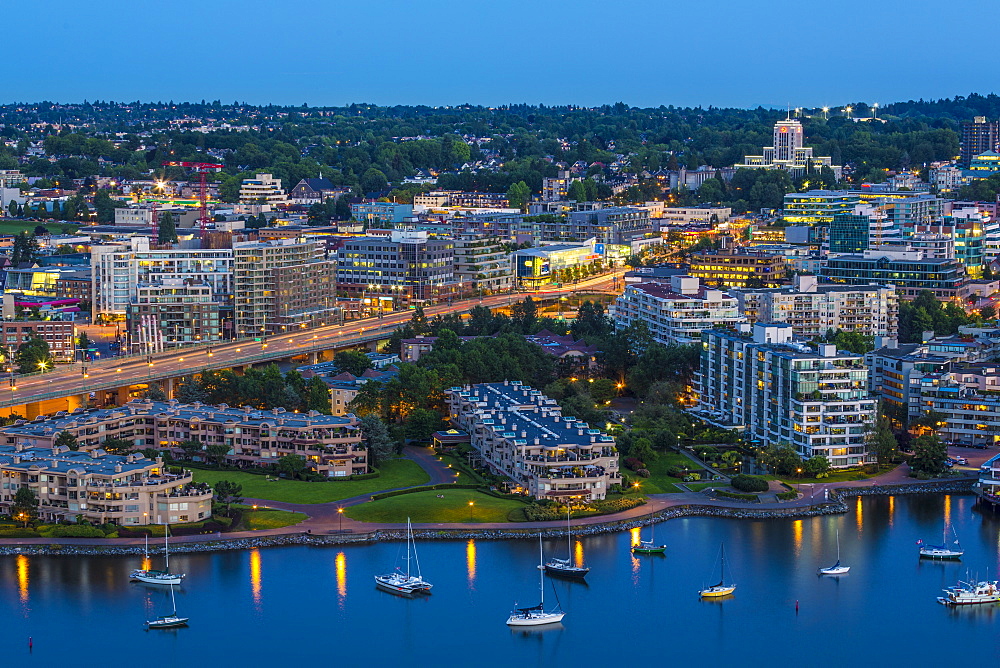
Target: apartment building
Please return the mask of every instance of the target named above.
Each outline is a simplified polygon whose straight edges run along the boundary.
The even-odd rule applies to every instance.
[[[450,197],[450,205],[455,207],[476,208],[509,208],[510,204],[509,199],[505,193],[473,192],[453,192]]]
[[[20,487],[29,487],[39,501],[39,519],[44,522],[74,521],[80,517],[94,524],[137,525],[197,522],[211,516],[213,492],[210,487],[193,482],[192,472],[185,470],[180,473],[169,473],[160,458],[150,460],[137,453],[122,456],[105,454],[102,450],[72,451],[65,447],[35,446],[8,443],[0,446],[0,512],[11,514],[14,496]]]
[[[217,341],[223,339],[220,306],[212,293],[212,287],[206,283],[196,283],[179,279],[165,279],[157,284],[140,283],[137,287],[135,300],[129,304],[126,317],[127,329],[134,345],[130,352],[156,351],[193,343]]]
[[[254,179],[244,179],[239,190],[239,200],[240,204],[259,208],[255,209],[260,212],[268,212],[274,208],[288,203],[287,197],[282,185],[281,179],[275,179],[272,174],[259,173]]]
[[[838,214],[850,213],[860,201],[859,195],[845,191],[812,190],[802,193],[789,193],[784,196],[783,205],[783,220],[787,223],[807,224],[814,225],[831,223]]]
[[[615,322],[617,328],[621,329],[640,322],[646,325],[654,340],[664,344],[685,344],[700,343],[702,331],[720,326],[732,327],[747,320],[740,313],[737,299],[720,290],[701,286],[699,279],[689,276],[671,276],[669,284],[653,282],[628,285],[612,305],[609,314]]]
[[[626,244],[635,238],[654,233],[654,229],[649,210],[641,207],[620,206],[622,207],[609,207],[585,211],[572,211],[567,214],[565,223],[559,235],[554,239],[572,241],[584,241],[594,238],[597,243],[610,244]]]
[[[791,324],[795,338],[812,338],[824,335],[831,329],[871,336],[895,337],[897,332],[898,299],[894,287],[874,285],[852,286],[840,284],[819,284],[817,276],[795,275],[791,287],[763,289],[733,289],[731,293],[738,303],[740,313],[752,324],[756,322]]]
[[[973,158],[988,151],[1000,151],[1000,122],[987,120],[985,116],[975,116],[972,122],[963,122],[961,126],[961,149],[960,158],[961,166],[967,169],[970,165]]]
[[[160,285],[169,280],[187,281],[193,284],[207,284],[211,286],[213,299],[223,308],[232,308],[234,294],[232,249],[206,249],[172,248],[151,250],[148,237],[135,237],[122,244],[93,246],[91,250],[92,291],[91,298],[93,321],[125,319],[130,304],[138,302],[138,285]]]
[[[454,241],[450,239],[431,238],[427,232],[405,229],[393,229],[388,236],[369,236],[348,239],[338,251],[336,274],[337,289],[351,296],[375,294],[388,300],[428,300],[455,295],[458,287],[454,272]]]
[[[789,443],[804,460],[819,455],[827,458],[833,468],[842,468],[875,462],[874,455],[868,451],[866,436],[873,427],[876,413],[876,400],[868,395],[868,372],[863,356],[840,351],[833,344],[823,344],[814,349],[792,340],[792,326],[785,324],[757,323],[740,327],[740,332],[713,330],[704,332],[700,371],[696,383],[698,402],[696,413],[715,424],[744,431],[745,437],[760,447]]]
[[[300,238],[234,243],[232,248],[235,298],[234,317],[236,331],[241,334],[278,333],[298,327],[332,323],[336,313],[336,262],[326,257],[325,243],[314,239]]]
[[[776,287],[785,280],[786,261],[782,254],[736,248],[692,254],[688,274],[708,284],[733,287],[745,287],[749,284],[767,287]]]
[[[658,221],[661,227],[668,225],[684,226],[699,223],[717,223],[728,222],[732,212],[730,207],[715,207],[705,206],[703,207],[666,207],[662,208]]]
[[[906,419],[918,417],[924,409],[921,400],[921,390],[924,380],[939,378],[951,365],[951,356],[930,352],[926,344],[900,344],[894,339],[886,339],[874,350],[865,354],[865,362],[869,369],[869,390],[875,396],[881,399],[888,412],[901,422]]]
[[[556,401],[517,380],[450,388],[445,393],[452,424],[470,434],[470,441],[482,463],[495,473],[509,478],[514,489],[539,499],[562,501],[573,499],[588,502],[605,498],[611,486],[621,482],[614,438],[562,413]]]
[[[510,255],[504,248],[504,239],[498,236],[487,236],[471,233],[464,233],[454,236],[454,277],[462,287],[462,292],[494,293],[508,290],[513,287],[513,272]]]
[[[91,296],[91,273],[89,268],[45,266],[19,269],[10,268],[6,270],[4,292],[52,298],[56,300],[69,299],[89,300]]]
[[[314,411],[304,414],[288,412],[281,408],[269,410],[221,405],[181,404],[176,401],[162,402],[135,400],[117,408],[82,410],[37,418],[31,422],[20,420],[12,426],[0,427],[0,442],[17,447],[53,447],[55,438],[64,430],[77,437],[82,452],[98,449],[103,441],[113,438],[127,440],[137,449],[152,448],[171,451],[178,458],[184,454],[178,444],[183,441],[199,441],[204,445],[227,445],[229,449],[223,460],[228,464],[248,468],[267,466],[286,454],[305,458],[307,468],[327,477],[341,477],[369,472],[366,451],[359,429],[359,420],[353,415],[339,417],[320,414]],[[195,455],[204,460],[207,454]]]
[[[69,321],[17,320],[8,320],[2,322],[3,335],[0,340],[8,355],[32,336],[37,336],[48,344],[50,353],[54,361],[58,363],[68,363],[74,361],[75,351],[75,323]]]
[[[364,202],[351,205],[352,214],[354,219],[372,225],[386,225],[390,226],[402,223],[413,216],[413,205],[390,202]]]
[[[568,192],[572,179],[569,171],[560,171],[556,177],[543,177],[541,197],[542,201],[551,202],[565,201],[568,197]]]

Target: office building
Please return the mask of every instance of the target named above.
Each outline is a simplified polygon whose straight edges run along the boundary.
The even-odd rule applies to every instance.
[[[1000,151],[1000,124],[996,121],[989,121],[983,116],[975,116],[972,122],[962,122],[961,129],[960,147],[961,153],[960,163],[963,168],[968,169],[973,158],[988,151]]]
[[[792,325],[793,337],[807,339],[823,336],[832,329],[869,336],[895,337],[897,330],[898,299],[894,287],[876,285],[854,286],[839,284],[819,284],[817,276],[796,274],[790,287],[763,289],[733,289],[731,293],[738,303],[740,314],[750,322],[783,323]]]
[[[700,342],[702,331],[719,326],[732,327],[746,320],[739,312],[737,299],[720,290],[701,286],[699,279],[690,276],[679,275],[671,277],[669,284],[657,283],[644,283],[628,285],[612,305],[609,314],[619,330],[638,323],[644,323],[654,340],[666,344],[690,344]]]
[[[326,258],[325,243],[317,239],[302,238],[233,243],[235,304],[234,313],[236,331],[241,334],[252,335],[256,333],[279,333],[301,327],[332,323],[336,313],[336,262]]]
[[[829,253],[859,253],[870,248],[875,248],[888,244],[898,244],[901,239],[901,233],[883,209],[866,203],[855,205],[851,211],[836,213],[830,225],[829,238]]]
[[[901,299],[912,300],[924,290],[929,290],[939,299],[947,301],[955,300],[965,282],[965,273],[960,264],[953,259],[926,259],[921,251],[867,250],[860,253],[829,257],[822,278],[833,282],[851,285],[868,285],[873,283],[894,286]]]
[[[719,223],[728,222],[733,210],[728,207],[706,207],[663,207],[657,217],[661,229],[666,225],[688,225],[696,223]],[[658,202],[655,204],[663,204]]]
[[[776,287],[785,280],[786,261],[781,254],[735,248],[693,254],[690,259],[689,275],[699,278],[706,284],[734,287]]]
[[[869,370],[869,389],[872,394],[882,400],[885,412],[898,422],[904,424],[913,418],[919,417],[924,409],[921,399],[921,390],[924,380],[937,378],[947,370],[951,362],[950,356],[930,352],[926,344],[900,344],[893,338],[878,340],[881,345],[864,356]]]
[[[169,278],[155,284],[141,283],[137,286],[135,300],[128,305],[126,322],[131,343],[129,353],[149,353],[193,343],[219,341],[223,338],[220,306],[212,293],[212,287],[206,283],[197,283],[175,278]]]
[[[836,215],[850,213],[860,201],[860,197],[856,194],[845,191],[812,190],[804,193],[789,193],[784,196],[783,211],[783,219],[785,223],[790,223],[814,225],[831,223]]]
[[[402,223],[413,216],[413,205],[407,204],[399,204],[392,202],[364,202],[350,205],[354,219],[365,223],[371,226],[391,226]]]
[[[971,160],[969,170],[970,172],[974,172],[974,178],[984,178],[1000,172],[1000,153],[991,150],[976,156]]]
[[[874,455],[868,451],[866,436],[873,427],[876,413],[876,401],[868,396],[868,370],[861,355],[840,351],[833,344],[821,344],[815,349],[792,340],[792,326],[785,324],[758,323],[752,326],[744,325],[739,333],[722,330],[710,330],[703,333],[700,371],[697,379],[698,413],[714,424],[743,429],[745,437],[755,446],[765,447],[787,443],[804,459],[823,455],[835,469],[874,463]]]
[[[8,362],[12,352],[33,336],[41,339],[47,343],[53,360],[57,363],[66,363],[73,362],[76,354],[75,337],[75,323],[71,321],[45,320],[5,320],[0,323],[3,330],[3,334],[0,340]]]
[[[388,236],[372,236],[349,238],[337,252],[337,289],[350,296],[376,300],[376,310],[384,301],[388,304],[447,298],[456,294],[458,287],[454,272],[454,241],[448,238],[431,238],[427,232],[407,229],[393,229]]]
[[[478,460],[495,474],[507,477],[513,489],[539,499],[565,502],[570,499],[587,502],[604,499],[612,486],[621,483],[617,451],[612,437],[570,416],[563,416],[558,403],[517,380],[450,388],[445,393],[451,421],[455,427],[468,432]]]
[[[564,282],[581,275],[577,273],[603,262],[604,258],[599,252],[596,244],[550,244],[542,246],[517,250],[511,256],[516,280],[526,287],[532,288],[554,282]]]
[[[628,244],[632,239],[653,233],[654,229],[648,210],[641,207],[620,206],[622,207],[609,207],[586,211],[572,211],[567,214],[565,226],[563,233],[556,237],[545,237],[549,239],[582,242],[594,238],[598,243],[611,244]]]

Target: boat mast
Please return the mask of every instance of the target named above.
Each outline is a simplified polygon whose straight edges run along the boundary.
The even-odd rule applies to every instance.
[[[172,606],[172,611],[171,616],[176,617],[177,612],[176,611],[176,603],[175,598],[174,587],[171,582],[170,587]]]
[[[409,540],[413,546],[413,557],[416,564],[418,575],[418,579],[422,579],[421,569],[420,568],[418,554],[415,545],[415,540],[413,537],[412,527],[411,522],[409,516],[407,521],[408,529],[408,534]]]
[[[840,551],[839,534],[839,527],[836,534],[837,542],[838,557],[837,562],[839,564],[841,557]]]
[[[169,573],[169,549],[168,544],[169,528],[169,524],[165,524],[165,571]]]
[[[540,605],[542,609],[541,611],[544,612],[544,569],[543,563],[544,561],[542,543],[542,534],[540,531],[539,536],[539,567],[538,565],[540,581]]]
[[[568,565],[573,566],[573,558],[572,541],[571,534],[570,513],[570,509],[569,502],[567,499],[567,537],[568,551],[567,556],[569,563]]]

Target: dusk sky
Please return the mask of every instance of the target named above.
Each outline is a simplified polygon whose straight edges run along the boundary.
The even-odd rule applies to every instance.
[[[680,3],[652,0],[595,1],[501,0],[495,2],[444,0],[302,0],[285,4],[252,0],[105,0],[95,3],[55,1],[4,3],[6,51],[13,56],[2,101],[163,100],[211,100],[320,105],[360,102],[427,105],[532,103],[592,105],[620,101],[633,105],[832,106],[854,101],[879,102],[993,92],[1000,56],[997,49],[968,40],[970,28],[993,17],[992,2],[915,0],[866,3],[809,3],[772,0],[714,0]]]

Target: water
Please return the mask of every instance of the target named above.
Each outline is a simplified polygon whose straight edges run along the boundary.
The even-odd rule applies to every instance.
[[[994,634],[1000,608],[987,606],[950,610],[934,601],[942,588],[956,583],[967,569],[997,577],[999,519],[979,514],[970,496],[904,496],[861,499],[848,514],[799,520],[746,521],[691,517],[658,524],[655,540],[668,544],[667,555],[633,557],[628,549],[635,532],[583,538],[573,548],[593,569],[586,584],[556,581],[555,589],[567,614],[564,627],[546,631],[510,631],[504,623],[516,598],[523,606],[537,603],[537,543],[530,541],[425,541],[418,544],[424,576],[436,585],[432,597],[407,600],[375,590],[371,575],[388,570],[401,552],[402,543],[339,548],[272,548],[249,552],[176,555],[170,564],[189,575],[177,596],[179,613],[192,617],[191,628],[169,631],[143,631],[142,621],[170,611],[167,591],[127,582],[126,575],[142,558],[64,557],[0,557],[0,641],[6,666],[179,666],[195,661],[204,666],[284,665],[297,660],[318,660],[334,665],[551,666],[618,664],[637,660],[735,662],[752,665],[794,656],[811,666],[877,665],[898,666],[917,661],[996,663],[999,654]],[[918,560],[915,540],[939,541],[945,517],[954,523],[967,554],[959,564]],[[716,561],[722,540],[738,587],[734,597],[719,601],[700,601],[696,590],[718,580]],[[853,569],[842,578],[817,577],[816,568],[834,563],[838,527],[843,561]],[[563,555],[566,541],[546,541],[546,554]],[[547,582],[546,602],[554,598]],[[35,639],[29,655],[27,637]]]

